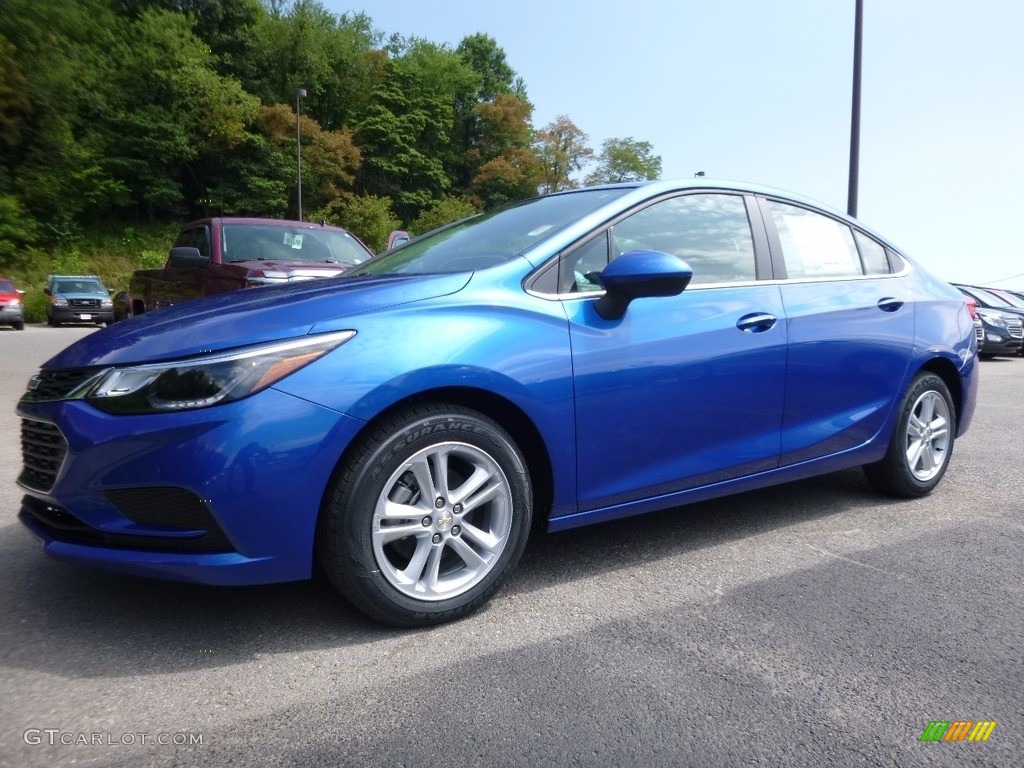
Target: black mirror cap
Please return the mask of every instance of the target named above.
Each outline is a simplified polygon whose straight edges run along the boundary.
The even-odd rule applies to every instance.
[[[635,250],[624,253],[610,263],[601,273],[601,279],[606,292],[595,304],[596,311],[604,320],[618,320],[623,316],[629,303],[634,299],[644,297],[661,297],[677,295],[687,287],[692,277],[692,270],[686,262],[673,255],[657,251]]]

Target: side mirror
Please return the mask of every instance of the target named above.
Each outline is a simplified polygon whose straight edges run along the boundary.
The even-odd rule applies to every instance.
[[[24,296],[26,292],[25,290],[20,289],[16,289],[16,291],[19,295]]]
[[[52,295],[52,293],[49,287],[45,287],[43,290],[43,293],[48,296]]]
[[[685,289],[692,278],[692,270],[686,262],[675,256],[663,252],[637,250],[624,253],[612,261],[601,273],[601,280],[606,292],[595,304],[596,311],[604,320],[620,320],[632,299],[646,297],[661,297],[677,295]]]
[[[390,232],[387,245],[387,251],[411,241],[411,234],[405,231],[398,230]]]
[[[200,255],[198,248],[192,247],[179,246],[171,248],[168,262],[168,266],[175,268],[188,269],[199,269],[204,268],[210,264],[210,257]]]

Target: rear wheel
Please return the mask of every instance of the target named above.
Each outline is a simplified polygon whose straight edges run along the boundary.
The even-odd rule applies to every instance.
[[[938,484],[947,469],[953,448],[956,428],[953,402],[945,383],[935,374],[923,372],[914,379],[903,398],[895,430],[885,457],[879,462],[864,466],[865,475],[878,490],[892,495],[909,498],[926,495]]]
[[[319,561],[333,584],[357,606],[374,619],[398,626],[425,626],[461,617],[481,606],[499,589],[519,561],[530,529],[532,494],[525,461],[509,435],[497,424],[477,412],[455,406],[423,403],[400,412],[375,426],[337,475],[322,512],[317,541]]]
[[[16,330],[20,331],[24,330],[24,322],[22,321],[15,321],[12,325],[12,327]]]

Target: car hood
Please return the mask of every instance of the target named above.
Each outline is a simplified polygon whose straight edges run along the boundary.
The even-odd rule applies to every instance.
[[[49,369],[141,363],[181,358],[222,350],[305,335],[317,324],[383,308],[447,295],[458,291],[469,282],[470,273],[442,275],[339,278],[309,281],[238,291],[213,297],[185,302],[119,323],[85,337],[49,360],[43,367]]]

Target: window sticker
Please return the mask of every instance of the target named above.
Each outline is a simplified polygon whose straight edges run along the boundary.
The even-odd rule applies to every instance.
[[[288,246],[294,249],[300,250],[302,248],[303,240],[303,235],[299,234],[285,233],[283,245]]]
[[[825,218],[804,215],[792,216],[783,214],[782,218],[791,235],[803,263],[805,274],[812,275],[840,275],[860,272],[860,267],[843,237],[843,232],[835,223]]]

